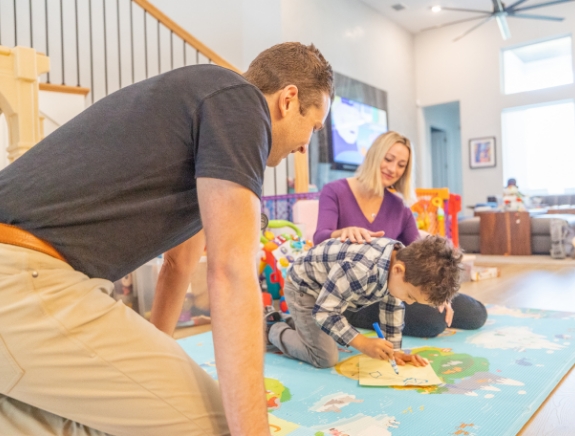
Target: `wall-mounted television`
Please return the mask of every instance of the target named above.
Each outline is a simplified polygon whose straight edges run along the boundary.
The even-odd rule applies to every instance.
[[[354,170],[362,163],[367,151],[377,136],[388,131],[387,111],[353,100],[336,95],[331,107],[330,118],[327,129],[329,158],[333,169]]]

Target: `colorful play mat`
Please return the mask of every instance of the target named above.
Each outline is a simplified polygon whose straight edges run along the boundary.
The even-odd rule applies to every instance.
[[[272,434],[279,436],[347,436],[449,435],[488,436],[516,435],[575,362],[575,313],[489,306],[489,320],[482,329],[474,331],[447,330],[437,338],[427,339],[404,337],[403,348],[428,358],[444,385],[416,388],[361,387],[357,382],[358,354],[353,350],[340,349],[340,364],[331,369],[318,369],[275,353],[267,353],[265,371],[268,407]],[[184,350],[213,377],[217,378],[211,332],[178,341]],[[367,336],[375,333],[365,330]]]

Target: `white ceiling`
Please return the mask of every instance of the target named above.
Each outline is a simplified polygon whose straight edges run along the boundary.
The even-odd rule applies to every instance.
[[[480,10],[489,11],[493,11],[493,4],[492,0],[359,0],[378,11],[386,17],[402,26],[404,28],[413,33],[417,33],[422,29],[439,25],[459,20],[481,16],[482,15],[473,13],[450,11],[442,11],[438,13],[431,12],[431,7],[437,5],[448,7]],[[561,8],[564,5],[557,5],[530,11],[535,14],[561,16],[556,10]],[[551,0],[528,0],[522,6],[546,2]],[[391,6],[399,3],[403,5],[407,8],[399,11],[394,10]],[[480,22],[479,18],[477,21],[472,21],[462,24],[471,27]],[[508,0],[504,2],[508,5],[515,3],[516,0]],[[574,3],[566,3],[572,7]],[[538,21],[533,21],[536,26]]]

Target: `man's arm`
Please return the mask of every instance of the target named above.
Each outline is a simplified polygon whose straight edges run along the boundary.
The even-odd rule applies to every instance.
[[[191,280],[191,276],[197,265],[205,247],[205,237],[203,230],[179,245],[171,249],[164,254],[164,261],[159,274],[151,314],[151,322],[159,329],[171,336],[174,332],[179,317],[181,313],[186,292]]]
[[[200,207],[208,250],[208,285],[217,370],[227,419],[232,435],[269,435],[263,371],[263,357],[264,349],[262,301],[257,276],[257,256],[259,245],[260,202],[253,192],[235,183],[220,179],[198,178],[197,182]]]

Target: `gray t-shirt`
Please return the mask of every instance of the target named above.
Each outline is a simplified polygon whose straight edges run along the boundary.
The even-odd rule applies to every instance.
[[[240,184],[260,196],[265,166],[271,145],[271,124],[268,106],[263,94],[241,76],[229,70],[212,65],[185,67],[148,79],[120,90],[99,101],[54,132],[13,163],[0,172],[0,222],[18,226],[49,242],[63,255],[73,268],[90,276],[116,280],[156,256],[188,239],[202,228],[197,195],[196,178],[203,177],[227,180]]]

